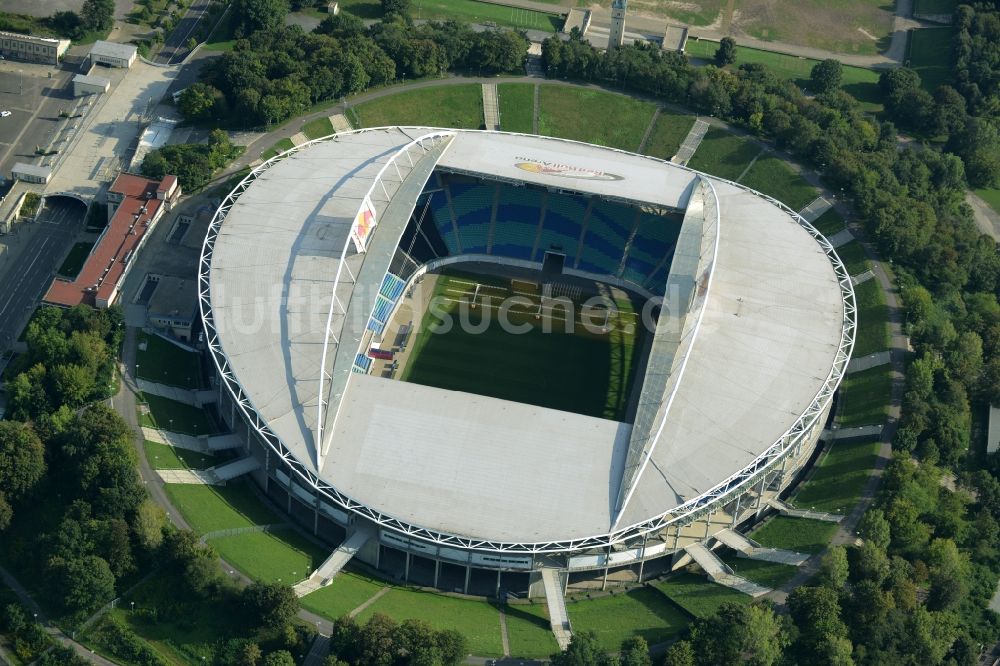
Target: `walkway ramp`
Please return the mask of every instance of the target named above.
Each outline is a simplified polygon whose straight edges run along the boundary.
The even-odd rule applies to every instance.
[[[768,594],[772,589],[757,584],[734,574],[732,570],[723,562],[703,543],[699,542],[688,546],[684,549],[704,571],[713,582],[736,590],[755,598]]]
[[[156,470],[156,472],[163,482],[167,484],[202,485],[221,485],[220,480],[209,470],[171,469]]]
[[[857,286],[875,277],[873,271],[869,269],[855,276],[852,276],[851,279],[852,285]]]
[[[684,141],[678,150],[677,154],[671,158],[671,162],[683,165],[686,165],[696,151],[709,128],[709,123],[699,118],[695,122]]]
[[[812,223],[832,207],[832,203],[820,195],[799,212],[799,215],[808,222]]]
[[[136,383],[138,387],[143,393],[157,396],[173,400],[187,405],[199,407],[202,406],[198,403],[197,392],[192,390],[155,382],[140,378],[136,378]]]
[[[553,633],[561,650],[565,650],[569,644],[572,636],[572,631],[565,603],[562,586],[560,580],[559,573],[555,568],[543,567],[541,573],[551,627]]]
[[[782,516],[797,517],[828,522],[839,523],[844,519],[844,515],[809,510],[797,509],[776,498],[773,498],[766,501],[768,505],[778,511]]]
[[[831,430],[831,439],[837,440],[842,439],[864,438],[868,437],[873,438],[880,437],[885,424],[877,424],[873,425],[847,428],[836,428]]]
[[[852,358],[848,365],[846,372],[849,374],[862,371],[890,363],[890,351],[883,351],[856,358]]]
[[[500,122],[497,91],[497,86],[494,84],[482,84],[482,96],[484,112],[484,117],[485,129],[489,131],[496,131],[500,129]]]
[[[202,439],[189,435],[142,426],[141,428],[144,439],[148,441],[167,445],[176,448],[205,453],[209,452],[209,447],[207,447]]]
[[[731,529],[725,529],[714,535],[717,540],[736,551],[740,555],[750,559],[765,561],[796,566],[801,566],[809,559],[809,555],[793,551],[781,549],[764,547],[750,538]]]
[[[329,117],[333,131],[336,133],[350,132],[354,129],[346,116],[342,114],[336,114]]]
[[[844,229],[826,238],[835,249],[848,243],[855,239],[849,229]]]
[[[247,456],[237,460],[213,467],[206,471],[211,473],[221,482],[229,481],[238,477],[256,470],[260,467],[260,462],[252,456]]]
[[[375,531],[368,529],[360,529],[348,537],[308,578],[296,584],[293,588],[299,598],[330,584],[337,574],[375,535]]]
[[[233,449],[242,447],[243,443],[237,435],[233,434],[226,434],[207,437],[207,448],[210,452]]]

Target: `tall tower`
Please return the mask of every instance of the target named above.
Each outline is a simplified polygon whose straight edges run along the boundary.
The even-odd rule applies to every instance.
[[[609,37],[608,48],[609,50],[623,46],[625,27],[625,20],[627,5],[627,0],[612,0],[611,14],[612,18]]]

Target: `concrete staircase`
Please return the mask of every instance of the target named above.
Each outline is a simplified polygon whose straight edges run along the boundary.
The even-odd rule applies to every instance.
[[[375,531],[371,529],[359,529],[348,537],[308,578],[296,584],[293,588],[298,597],[302,597],[330,584],[336,575],[365,545],[371,539],[375,536]]]
[[[759,597],[771,592],[770,588],[764,587],[737,575],[708,548],[702,543],[695,543],[685,547],[685,550],[704,571],[709,578],[714,582],[741,592],[755,598]]]
[[[765,561],[796,566],[800,566],[809,559],[810,555],[788,550],[764,547],[742,534],[730,529],[725,529],[714,535],[718,541],[731,548],[740,555],[749,559]]]
[[[767,504],[779,512],[783,516],[797,517],[828,522],[839,523],[844,519],[844,515],[806,510],[797,509],[776,498],[767,500]]]
[[[206,446],[207,450],[212,452],[232,449],[243,447],[243,443],[237,435],[233,434],[220,435],[210,436],[206,438]]]
[[[484,123],[485,129],[495,131],[500,129],[500,119],[498,103],[497,86],[494,84],[482,84],[482,97],[484,112]]]
[[[558,571],[553,568],[545,567],[541,569],[541,573],[551,627],[553,633],[561,650],[565,650],[569,644],[572,637],[572,632]]]
[[[808,222],[812,223],[826,212],[832,207],[832,203],[820,195],[799,212],[799,215]]]
[[[197,437],[165,430],[156,429],[143,426],[141,429],[144,439],[148,441],[167,445],[175,448],[188,450],[205,453],[209,452],[208,448],[202,439]]]

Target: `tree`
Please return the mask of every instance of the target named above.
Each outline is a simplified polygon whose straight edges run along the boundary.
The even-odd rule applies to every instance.
[[[394,641],[394,636],[396,624],[394,620],[380,613],[376,613],[363,625],[356,637],[358,656],[357,662],[358,666],[391,666],[396,658],[396,647]]]
[[[387,19],[395,16],[402,17],[408,17],[411,9],[411,0],[380,0],[383,14]]]
[[[249,640],[241,649],[237,657],[237,662],[238,666],[258,666],[262,658],[262,652],[258,644]]]
[[[652,662],[649,653],[649,647],[645,639],[640,636],[633,636],[622,642],[619,660],[620,666],[651,666]]]
[[[788,643],[779,621],[770,607],[753,605],[745,606],[733,603],[722,604],[715,616],[696,620],[692,628],[691,643],[700,663],[711,664],[724,664],[741,663],[756,666],[766,666],[777,663],[781,659],[783,647]]]
[[[842,588],[848,579],[849,569],[847,554],[846,549],[842,546],[831,546],[823,557],[821,561],[819,574],[822,584],[833,589],[838,590]]]
[[[296,664],[294,657],[286,650],[281,650],[270,653],[263,659],[262,666],[295,666]]]
[[[679,640],[669,647],[664,655],[661,666],[695,666],[695,655],[693,646],[691,642],[687,640]]]
[[[115,597],[115,579],[107,562],[98,556],[89,555],[80,558],[55,563],[54,590],[55,594],[60,597],[63,607],[71,613],[89,613]]]
[[[178,108],[187,120],[203,120],[213,117],[219,105],[224,99],[220,90],[208,84],[201,82],[197,82],[186,88],[178,98]]]
[[[149,551],[159,548],[163,541],[163,530],[167,523],[165,510],[147,497],[138,507],[135,518],[132,524],[132,528],[139,546]]]
[[[437,633],[437,640],[442,666],[456,666],[464,660],[468,653],[467,639],[464,635],[455,630],[444,630]]]
[[[736,47],[736,43],[734,39],[730,37],[725,37],[720,40],[719,46],[714,55],[714,62],[719,68],[735,62],[737,58]]]
[[[80,14],[82,25],[86,30],[91,31],[107,32],[113,27],[115,6],[114,0],[85,0],[82,6]]]
[[[235,15],[238,21],[234,32],[237,37],[248,37],[258,31],[269,31],[278,29],[282,27],[286,16],[289,12],[289,7],[286,0],[238,0],[235,6]]]
[[[242,598],[244,606],[248,609],[257,625],[266,628],[275,629],[285,626],[298,611],[299,607],[298,599],[291,587],[277,583],[263,583],[255,582],[242,590]]]
[[[404,621],[396,627],[393,638],[396,650],[405,655],[403,662],[409,666],[434,666],[441,663],[441,657],[434,629],[424,621],[411,619]]]
[[[841,87],[843,72],[841,62],[835,59],[826,59],[813,66],[811,73],[811,80],[812,84],[818,93],[828,93]]]
[[[40,439],[30,425],[13,421],[0,421],[0,494],[10,500],[17,500],[23,496],[40,481],[45,472],[44,447]]]
[[[613,662],[600,646],[596,634],[592,631],[575,632],[566,649],[551,656],[551,666],[611,666]]]

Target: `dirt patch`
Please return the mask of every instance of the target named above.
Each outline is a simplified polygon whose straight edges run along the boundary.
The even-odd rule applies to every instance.
[[[737,34],[744,34],[755,38],[813,47],[843,53],[874,55],[881,48],[887,47],[892,25],[892,7],[879,0],[845,0],[835,3],[824,0],[736,0],[737,8],[732,21],[732,31]]]

